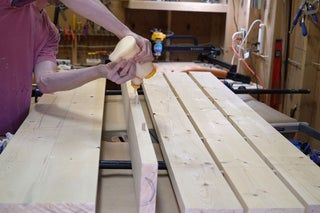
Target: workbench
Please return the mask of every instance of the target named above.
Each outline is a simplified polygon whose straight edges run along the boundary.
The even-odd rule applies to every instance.
[[[105,96],[105,80],[95,81],[75,90],[43,96],[38,103],[32,105],[30,114],[4,152],[0,157],[0,212],[159,212],[289,212],[320,212],[320,168],[294,146],[242,100],[210,73],[180,73],[189,64],[177,63],[162,63],[158,65],[158,74],[143,84],[144,96],[137,97],[137,93],[127,84],[122,85],[122,96]],[[99,160],[131,160],[133,170],[99,170]],[[158,162],[165,161],[167,170],[158,170]]]

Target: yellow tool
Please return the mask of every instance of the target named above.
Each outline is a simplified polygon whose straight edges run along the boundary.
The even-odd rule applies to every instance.
[[[153,53],[155,57],[160,57],[162,54],[164,50],[164,41],[167,37],[167,35],[158,30],[154,30],[152,34],[151,38],[153,45]]]
[[[164,41],[166,39],[167,35],[159,31],[154,31],[151,37],[151,40],[156,42],[157,41]]]
[[[110,61],[115,62],[119,61],[123,59],[127,60],[132,58],[141,51],[141,50],[137,44],[135,38],[131,36],[126,36],[118,43],[114,50],[110,55],[109,57]],[[156,74],[156,68],[151,61],[143,64],[136,63],[136,76],[131,82],[132,87],[136,89],[140,88],[141,84],[143,83],[143,79],[148,79],[152,77]]]

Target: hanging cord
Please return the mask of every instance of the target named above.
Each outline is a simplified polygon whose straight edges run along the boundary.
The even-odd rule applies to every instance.
[[[253,27],[258,23],[262,24],[262,20],[258,19],[251,24],[251,25],[246,35],[242,38],[239,36],[243,35],[243,32],[239,31],[234,33],[232,37],[232,47],[231,47],[234,53],[233,57],[232,58],[231,64],[234,64],[235,58],[236,57],[237,57],[241,64],[245,66],[243,67],[252,74],[259,84],[263,87],[264,87],[264,84],[261,78],[257,73],[247,62],[240,54],[240,50],[245,50],[245,48],[244,47],[249,36],[252,31]]]

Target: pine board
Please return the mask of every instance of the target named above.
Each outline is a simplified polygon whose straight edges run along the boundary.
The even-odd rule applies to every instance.
[[[269,124],[247,105],[242,100],[223,85],[217,78],[210,74],[206,73],[191,73],[194,79],[207,94],[217,107],[247,141],[251,146],[270,167],[274,169],[280,178],[305,206],[308,212],[320,212],[320,168],[315,164],[306,156],[295,147]]]
[[[296,212],[304,212],[304,207],[250,146],[231,124],[206,96],[192,79],[185,73],[165,73],[166,78],[175,92],[188,114],[189,114],[194,125],[202,136],[208,149],[220,168],[224,171],[229,183],[233,188],[242,204],[248,212],[271,212],[275,211],[291,213]]]
[[[158,75],[144,82],[144,89],[145,95],[154,123],[160,143],[163,155],[167,165],[169,174],[181,212],[222,212],[229,213],[243,212],[242,207],[221,173],[219,169],[211,157],[188,118],[181,107],[172,91],[162,75]]]
[[[29,213],[55,212],[59,213],[70,212],[95,212],[98,176],[98,171],[105,91],[105,80],[98,80],[71,91],[41,96],[39,103],[32,106],[30,113],[0,158],[0,213],[18,212]]]
[[[145,117],[143,112],[141,103],[139,100],[137,92],[133,89],[130,83],[122,84],[122,91],[124,107],[124,112],[127,122],[127,128],[128,140],[130,147],[130,155],[132,163],[134,180],[136,197],[138,205],[138,213],[150,213],[155,212],[156,202],[157,187],[158,165],[157,160],[150,136]]]

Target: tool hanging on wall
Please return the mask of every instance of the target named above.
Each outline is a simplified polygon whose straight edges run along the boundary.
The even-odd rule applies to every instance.
[[[60,15],[61,15],[65,23],[66,21],[67,23],[67,20],[65,12],[67,9],[67,8],[63,3],[59,2],[57,4],[56,2],[54,13],[53,23],[57,26],[60,31],[60,28],[59,19]]]
[[[316,0],[312,1],[303,0],[293,20],[289,34],[290,33],[291,34],[298,23],[299,23],[302,33],[302,34],[304,37],[308,35],[308,31],[306,23],[306,21],[308,17],[311,19],[314,24],[318,24],[318,18],[317,14],[319,10],[319,8],[320,0]]]
[[[281,87],[281,76],[282,62],[282,58],[283,44],[282,40],[276,40],[274,57],[273,62],[272,82],[272,89],[280,89]],[[277,110],[280,108],[281,100],[280,96],[274,95],[272,97],[271,95],[270,106],[273,108]]]
[[[191,52],[206,53],[210,53],[215,57],[220,56],[222,51],[221,49],[209,44],[210,45],[203,45],[199,44],[198,39],[195,37],[191,35],[176,35],[172,32],[164,33],[159,29],[155,28],[155,29],[151,30],[152,34],[150,39],[152,43],[152,47],[153,53],[157,60],[166,52]],[[183,41],[188,40],[192,42],[192,44],[188,44],[182,43],[184,44],[174,45],[170,43],[174,40],[181,40]],[[169,44],[165,44],[166,40]]]

